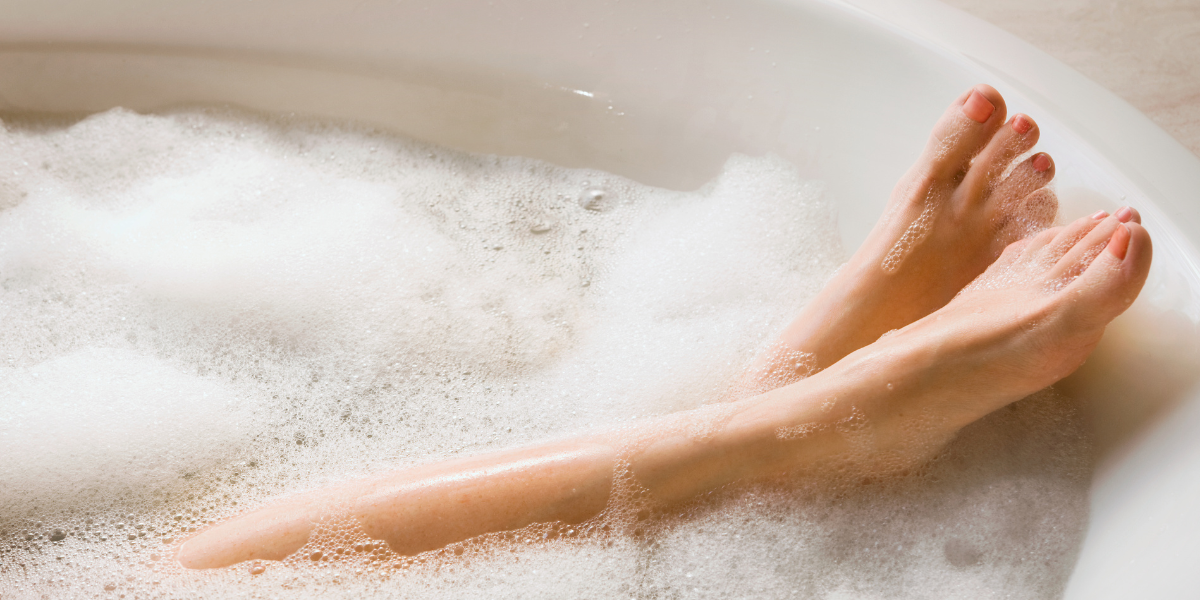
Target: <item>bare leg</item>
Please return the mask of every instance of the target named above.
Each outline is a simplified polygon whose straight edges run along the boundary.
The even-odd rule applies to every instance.
[[[338,513],[353,517],[371,537],[385,540],[395,553],[412,554],[482,534],[548,521],[582,522],[605,508],[620,464],[657,503],[671,505],[727,483],[823,469],[835,463],[857,472],[884,472],[919,464],[968,423],[1074,372],[1098,342],[1106,325],[1129,305],[1144,283],[1151,257],[1149,236],[1125,209],[1113,217],[1083,219],[1010,246],[988,271],[942,309],[848,356],[813,377],[734,404],[718,413],[705,408],[644,423],[631,430],[405,470],[311,494],[242,516],[198,535],[179,549],[178,560],[190,568],[220,567],[251,559],[280,559],[300,549],[319,520]]]

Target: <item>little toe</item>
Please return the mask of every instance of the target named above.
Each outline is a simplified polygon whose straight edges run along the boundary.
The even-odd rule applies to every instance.
[[[1119,209],[1114,213],[1114,216],[1123,223],[1130,222],[1141,223],[1141,217],[1139,212],[1132,207],[1127,206]]]
[[[916,165],[927,175],[935,179],[956,179],[966,172],[970,162],[985,146],[1005,121],[1006,107],[1002,96],[991,86],[981,84],[974,87],[958,99],[945,112],[933,129],[928,143],[922,156]]]
[[[1011,173],[1002,181],[995,185],[988,197],[997,211],[1011,210],[1016,203],[1038,189],[1044,188],[1054,177],[1055,169],[1053,161],[1048,154],[1041,152],[1031,156],[1014,167]]]
[[[962,185],[973,192],[969,196],[977,199],[984,197],[983,190],[999,184],[1004,173],[1017,157],[1033,148],[1040,136],[1040,131],[1033,119],[1023,114],[1016,114],[1005,126],[1000,128],[972,163]]]
[[[1085,301],[1078,303],[1077,316],[1092,325],[1101,327],[1126,310],[1141,290],[1148,274],[1152,256],[1152,246],[1149,234],[1138,222],[1116,223],[1104,249],[1078,278],[1070,286],[1082,294]]]

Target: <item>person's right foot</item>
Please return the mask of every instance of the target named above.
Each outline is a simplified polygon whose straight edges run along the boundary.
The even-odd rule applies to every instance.
[[[949,107],[936,125],[921,158],[898,183],[884,213],[862,247],[781,335],[780,342],[752,371],[752,378],[766,372],[777,386],[809,371],[826,368],[851,352],[942,307],[999,256],[1005,245],[1050,225],[1057,214],[1057,200],[1046,187],[1055,173],[1052,159],[1041,152],[1014,164],[1014,159],[1032,149],[1040,134],[1034,120],[1020,113],[1007,121],[1004,99],[990,86],[978,85],[967,92]]]
[[[1065,227],[1053,228],[1009,246],[999,260],[944,308],[898,333],[911,340],[931,335],[945,341],[934,379],[948,387],[962,381],[958,397],[945,399],[948,414],[957,412],[966,424],[1002,406],[1059,381],[1079,368],[1097,345],[1108,323],[1127,309],[1139,293],[1148,274],[1152,252],[1150,237],[1131,208],[1123,208],[1109,218],[1083,217]]]
[[[1086,217],[1008,246],[999,259],[943,308],[857,351],[812,377],[744,401],[746,407],[729,420],[727,448],[756,448],[755,460],[746,459],[756,477],[796,471],[835,477],[883,474],[915,468],[936,454],[963,427],[1004,406],[1051,385],[1077,369],[1096,346],[1107,324],[1130,305],[1144,285],[1151,261],[1151,240],[1132,209],[1122,208],[1112,216]]]
[[[1131,208],[1123,208],[1110,217],[1083,217],[1065,227],[1053,228],[1009,246],[998,260],[942,309],[847,357],[846,370],[840,364],[829,371],[831,376],[869,373],[885,389],[874,408],[859,407],[893,437],[898,448],[907,448],[917,461],[937,449],[958,430],[997,409],[1055,383],[1075,371],[1092,352],[1109,322],[1126,310],[1140,292],[1148,274],[1152,252],[1150,237]]]

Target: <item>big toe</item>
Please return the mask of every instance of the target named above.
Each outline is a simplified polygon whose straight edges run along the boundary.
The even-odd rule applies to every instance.
[[[934,127],[925,150],[915,167],[934,179],[957,179],[965,173],[971,161],[988,143],[1006,119],[1006,107],[1003,97],[991,86],[980,84],[969,90],[950,105]]]

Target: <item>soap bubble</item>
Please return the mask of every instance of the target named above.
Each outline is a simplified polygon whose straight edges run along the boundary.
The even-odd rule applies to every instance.
[[[578,201],[580,206],[587,210],[599,212],[610,209],[613,203],[613,199],[612,195],[609,191],[599,188],[589,188],[580,193]]]

